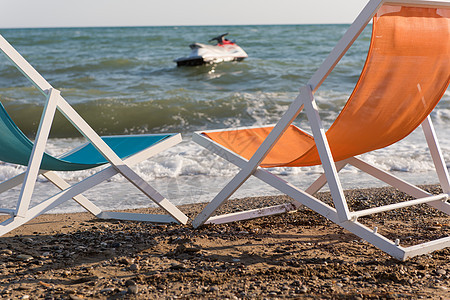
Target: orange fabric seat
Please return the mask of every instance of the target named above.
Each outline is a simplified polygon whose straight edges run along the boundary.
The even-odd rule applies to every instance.
[[[384,5],[374,17],[371,42],[365,65],[354,90],[339,116],[328,130],[326,134],[334,160],[339,161],[344,159],[388,146],[406,137],[422,123],[435,107],[448,87],[450,80],[450,9],[439,8],[405,7],[394,5]],[[317,165],[321,162],[312,136],[291,125],[261,164],[262,167],[288,166],[292,167]],[[272,127],[256,128],[204,133],[209,138],[249,160],[269,133]]]

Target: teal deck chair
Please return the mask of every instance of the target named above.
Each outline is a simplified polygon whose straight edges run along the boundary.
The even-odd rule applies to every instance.
[[[10,117],[0,102],[0,161],[27,166],[25,172],[0,183],[0,194],[17,186],[22,185],[15,209],[0,208],[0,213],[11,216],[0,224],[0,236],[14,229],[70,199],[74,200],[88,211],[97,217],[105,219],[115,219],[166,223],[175,222],[186,224],[189,218],[131,169],[132,166],[147,159],[156,154],[181,142],[181,134],[154,134],[99,137],[95,132],[54,88],[0,35],[0,49],[13,64],[30,80],[47,99],[34,143],[23,134]],[[169,215],[128,213],[121,212],[103,211],[92,202],[82,195],[82,193],[117,174],[121,174],[160,207],[166,211]],[[58,157],[51,156],[45,152],[45,148],[55,113],[57,109],[69,120],[88,141],[88,142]],[[37,178],[40,174],[62,191],[31,207],[30,204]],[[55,171],[76,171],[94,168],[102,165],[106,166],[96,173],[75,184],[71,185],[61,178]]]

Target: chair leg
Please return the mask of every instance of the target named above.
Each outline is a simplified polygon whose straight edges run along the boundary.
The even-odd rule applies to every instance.
[[[215,197],[200,213],[192,222],[193,227],[196,228],[204,224],[208,219],[214,212],[216,210],[246,181],[250,175],[249,176],[244,168],[218,193]]]
[[[433,160],[440,183],[444,193],[450,193],[450,179],[449,175],[439,144],[430,116],[428,116],[422,124],[422,128]]]
[[[28,210],[31,200],[37,178],[40,172],[40,167],[43,156],[53,120],[56,110],[60,94],[59,90],[51,89],[48,92],[48,96],[46,104],[44,108],[34,144],[32,150],[21,191],[19,197],[16,213],[17,216],[24,217]]]
[[[345,221],[350,220],[350,213],[338,175],[335,163],[331,151],[319,114],[315,100],[311,90],[309,90],[309,97],[304,101],[305,109],[317,148],[322,165],[334,203],[341,221]]]

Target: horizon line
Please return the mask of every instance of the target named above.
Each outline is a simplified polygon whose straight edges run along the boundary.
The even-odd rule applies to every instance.
[[[82,26],[84,25],[76,26],[52,26],[20,27],[0,27],[0,30],[28,29],[65,29],[88,28],[134,28],[157,27],[221,27],[244,26],[311,26],[315,25],[319,26],[324,25],[349,25],[352,23],[290,23],[286,23],[284,24],[225,24],[203,25],[94,25],[88,26],[90,25]]]

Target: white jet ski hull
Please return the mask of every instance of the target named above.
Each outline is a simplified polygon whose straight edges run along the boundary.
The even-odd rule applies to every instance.
[[[236,61],[240,61],[248,57],[247,53],[240,47],[235,43],[220,45],[209,45],[198,43],[190,45],[191,51],[190,55],[186,57],[182,57],[174,60],[177,64],[177,66],[195,66],[205,64],[210,64],[223,62]]]

